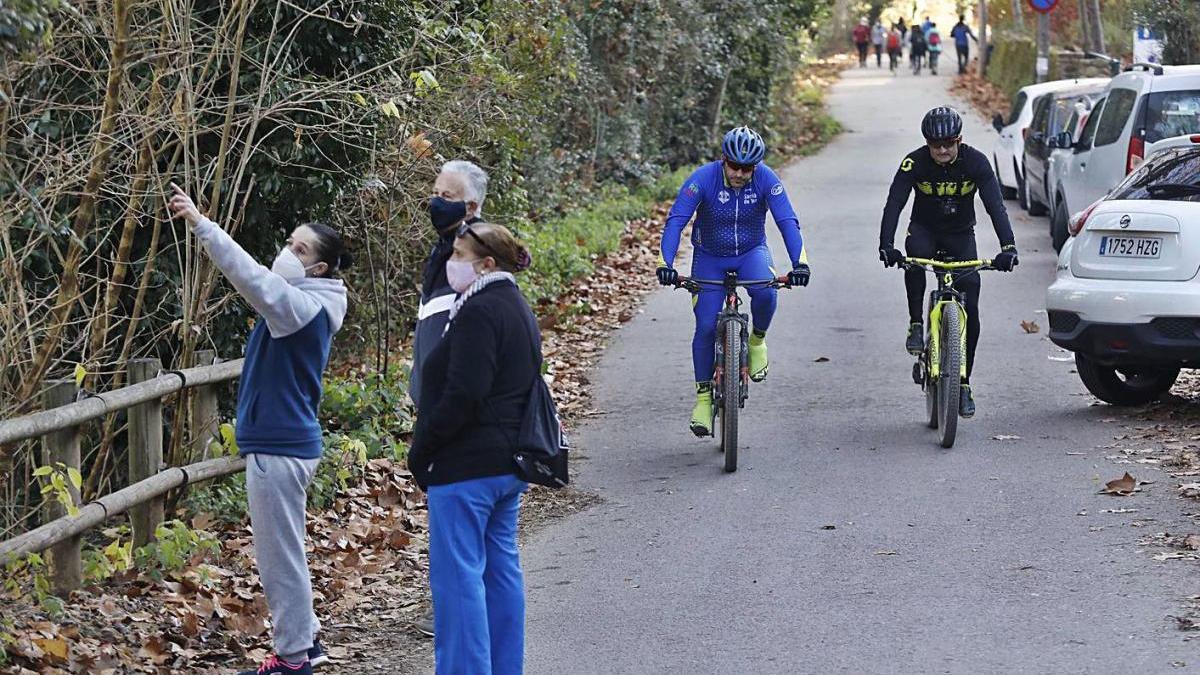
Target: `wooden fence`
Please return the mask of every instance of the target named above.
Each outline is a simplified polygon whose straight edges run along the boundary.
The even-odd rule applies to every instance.
[[[174,488],[242,471],[246,463],[239,457],[229,456],[207,459],[208,439],[219,438],[217,385],[240,377],[243,360],[217,363],[213,351],[197,352],[198,367],[181,370],[163,370],[158,359],[139,359],[128,362],[129,386],[76,400],[78,396],[74,380],[49,381],[43,396],[43,411],[0,422],[0,446],[40,437],[42,446],[41,466],[61,464],[79,470],[81,460],[80,429],[83,424],[120,410],[128,410],[129,485],[80,507],[76,516],[66,515],[66,508],[53,499],[43,501],[44,525],[0,543],[0,563],[9,558],[49,549],[48,560],[54,592],[62,594],[82,585],[81,536],[108,518],[130,511],[134,547],[149,543],[164,516],[164,495]],[[164,467],[163,397],[192,388],[188,411],[192,438],[201,440],[199,452],[193,454],[194,463],[178,467]],[[71,485],[72,495],[78,505],[79,495]]]

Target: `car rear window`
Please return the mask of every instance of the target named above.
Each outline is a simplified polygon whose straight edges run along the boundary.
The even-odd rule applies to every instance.
[[[1112,193],[1109,198],[1121,200],[1164,199],[1183,201],[1200,202],[1200,148],[1185,147],[1170,149],[1157,153],[1126,178]],[[1196,194],[1189,194],[1187,188],[1165,192],[1155,189],[1151,186],[1169,184],[1184,186],[1193,185],[1197,187]]]
[[[1119,139],[1137,100],[1137,92],[1128,89],[1116,88],[1110,92],[1107,103],[1101,115],[1094,142],[1095,146],[1104,146],[1115,142]]]
[[[1181,135],[1200,134],[1200,90],[1181,90],[1151,93],[1147,96],[1145,138],[1146,143],[1153,143],[1163,139]]]
[[[1019,92],[1013,103],[1013,105],[1008,118],[1005,124],[1006,126],[1016,123],[1023,109],[1028,97],[1025,92]]]

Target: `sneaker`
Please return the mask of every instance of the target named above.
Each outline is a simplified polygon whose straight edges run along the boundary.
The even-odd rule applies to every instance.
[[[434,637],[434,617],[432,609],[431,609],[414,622],[413,626],[415,630],[423,635],[431,638]]]
[[[698,437],[712,436],[713,406],[711,384],[706,382],[697,384],[697,397],[689,425],[692,432]]]
[[[329,661],[328,653],[318,639],[314,637],[313,645],[307,650],[307,657],[313,669],[315,669],[323,665]]]
[[[301,663],[292,663],[282,660],[276,655],[271,655],[261,666],[253,670],[242,671],[239,675],[312,675],[313,671],[311,662],[306,658]]]
[[[924,351],[923,332],[923,325],[920,323],[911,323],[909,327],[906,342],[906,350],[913,355],[919,355]]]
[[[960,386],[960,416],[964,418],[971,418],[975,413],[976,409],[971,390],[970,385],[964,384]]]
[[[761,382],[766,379],[768,372],[769,364],[767,347],[765,342],[765,338],[756,338],[756,336],[752,336],[748,347],[749,357],[749,371],[751,380],[755,382]]]

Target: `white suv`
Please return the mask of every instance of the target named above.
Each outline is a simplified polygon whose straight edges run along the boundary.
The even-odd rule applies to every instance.
[[[1149,64],[1135,64],[1113,78],[1097,103],[1077,141],[1061,134],[1053,146],[1072,149],[1050,201],[1054,206],[1052,229],[1061,229],[1071,214],[1102,198],[1156,149],[1161,142],[1172,137],[1200,133],[1200,66],[1160,66]]]
[[[1022,193],[1024,174],[1023,160],[1025,136],[1033,117],[1033,100],[1044,94],[1091,84],[1104,84],[1108,82],[1108,78],[1086,78],[1053,81],[1025,86],[1018,90],[1007,120],[998,112],[993,118],[992,122],[999,135],[993,150],[993,164],[1005,198],[1015,198]]]
[[[1118,405],[1136,405],[1149,402],[1169,390],[1182,368],[1200,368],[1200,139],[1195,144],[1163,150],[1153,155],[1104,198],[1076,216],[1069,225],[1073,236],[1060,252],[1056,279],[1046,292],[1051,341],[1075,353],[1077,372],[1088,390],[1102,400]]]

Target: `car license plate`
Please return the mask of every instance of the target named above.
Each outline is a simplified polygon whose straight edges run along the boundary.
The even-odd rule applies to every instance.
[[[1147,237],[1127,237],[1105,236],[1101,238],[1099,255],[1109,257],[1159,258],[1162,239]]]

